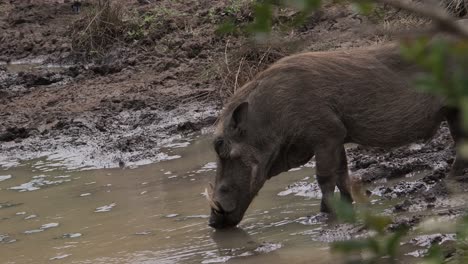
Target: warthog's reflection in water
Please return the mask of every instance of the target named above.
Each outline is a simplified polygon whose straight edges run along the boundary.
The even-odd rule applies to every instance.
[[[226,250],[236,249],[243,248],[247,248],[253,250],[258,247],[258,243],[254,241],[252,237],[248,233],[242,229],[238,228],[231,228],[233,229],[219,230],[213,232],[211,236],[213,240],[217,245],[220,252]]]
[[[234,228],[232,229],[222,230],[218,230],[212,233],[211,237],[216,244],[218,249],[218,253],[221,258],[232,258],[262,255],[266,253],[269,259],[272,258],[274,259],[279,257],[276,251],[282,246],[279,244],[259,243],[252,238],[247,232],[239,228]],[[241,258],[243,263],[248,260],[252,261],[255,259],[245,258],[247,259]]]

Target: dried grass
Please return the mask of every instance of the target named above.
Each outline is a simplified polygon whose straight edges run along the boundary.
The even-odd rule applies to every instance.
[[[467,0],[441,0],[441,2],[442,6],[446,8],[449,13],[454,15],[457,16],[464,16],[467,14],[468,2]]]
[[[75,22],[73,26],[72,39],[72,48],[74,52],[83,54],[87,56],[104,56],[112,45],[123,40],[127,31],[127,26],[124,20],[124,6],[120,3],[108,0],[99,0],[95,6],[84,12],[81,18]]]
[[[246,83],[254,78],[257,73],[262,71],[270,65],[281,58],[291,54],[295,46],[296,45],[281,45],[280,43],[272,44],[257,44],[249,43],[233,49],[231,52],[229,42],[226,42],[225,50],[223,59],[217,64],[216,73],[214,73],[222,79],[221,84],[218,89],[218,94],[222,101],[226,100],[230,97],[241,87]]]

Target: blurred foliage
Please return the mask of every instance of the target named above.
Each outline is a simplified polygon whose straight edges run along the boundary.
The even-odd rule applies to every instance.
[[[468,263],[468,216],[465,216],[460,222],[457,226],[457,234],[456,232],[457,238],[457,251],[459,254],[458,259],[459,257],[460,263]]]
[[[445,97],[452,106],[462,106],[468,97],[468,67],[468,41],[450,41],[443,39],[431,39],[427,37],[421,37],[414,40],[409,40],[402,42],[401,49],[403,57],[421,66],[427,72],[417,79],[417,88],[432,93],[441,95]],[[468,120],[463,121],[468,124]]]
[[[337,197],[332,202],[335,211],[337,221],[355,225],[363,225],[368,231],[364,238],[359,238],[336,242],[332,243],[332,251],[339,252],[346,256],[346,263],[353,264],[361,264],[400,263],[399,258],[404,248],[402,241],[406,239],[409,231],[409,227],[403,225],[395,228],[391,231],[392,218],[388,216],[377,215],[369,209],[363,209],[360,211],[356,211],[353,206]],[[437,242],[433,243],[420,263],[421,264],[462,263],[468,263],[468,215],[456,222],[456,238],[455,251],[450,258],[446,259],[446,253]],[[438,226],[433,226],[423,231],[429,233],[440,231]]]
[[[420,66],[426,73],[420,75],[415,85],[420,90],[443,96],[451,106],[460,109],[464,130],[468,132],[468,40],[457,40],[446,38],[438,38],[421,37],[403,41],[401,45],[401,52],[404,58]],[[336,216],[342,221],[355,224],[360,223],[370,230],[370,234],[366,238],[337,242],[332,245],[333,250],[347,254],[358,253],[358,259],[348,258],[349,263],[397,263],[398,252],[401,247],[401,241],[409,230],[405,228],[400,228],[393,232],[387,230],[392,221],[390,217],[377,215],[370,211],[356,212],[352,206],[338,199],[334,201]],[[270,33],[273,25],[275,9],[285,7],[296,8],[299,12],[294,21],[296,25],[304,21],[314,11],[321,6],[322,0],[260,0],[255,2],[254,13],[254,21],[248,25],[248,31],[261,36]],[[457,235],[456,254],[450,259],[450,263],[468,263],[468,217],[464,217],[457,225]],[[427,264],[437,264],[447,262],[441,248],[437,245],[432,245],[422,263]],[[374,1],[366,0],[353,0],[354,8],[364,15],[368,15],[375,11],[376,6]],[[239,28],[233,23],[225,23],[219,30],[223,32],[228,32]],[[468,143],[463,143],[461,150],[465,149],[468,157]]]
[[[347,258],[347,263],[396,263],[401,240],[408,232],[408,227],[401,227],[393,232],[387,232],[388,228],[392,221],[391,217],[378,215],[368,210],[356,212],[352,205],[338,198],[333,200],[333,204],[335,209],[337,220],[343,222],[353,224],[362,224],[369,230],[369,234],[364,238],[336,242],[332,244],[332,250],[343,253],[350,257]]]

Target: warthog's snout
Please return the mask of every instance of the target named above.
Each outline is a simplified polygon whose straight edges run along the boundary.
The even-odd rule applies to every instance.
[[[220,211],[216,211],[218,210],[212,208],[211,210],[211,214],[209,220],[209,226],[210,226],[216,229],[221,229],[232,228],[237,226],[241,220],[241,217],[237,217],[232,213],[228,213]]]
[[[218,229],[223,229],[227,228],[234,227],[241,221],[242,217],[237,203],[235,198],[229,197],[230,195],[225,190],[220,192],[216,195],[212,194],[214,193],[213,186],[210,182],[209,189],[206,190],[206,197],[208,201],[211,208],[211,212],[209,220],[209,226]],[[214,198],[215,196],[220,197],[221,200]],[[224,193],[224,195],[220,195],[219,193]],[[220,189],[223,190],[223,188]]]

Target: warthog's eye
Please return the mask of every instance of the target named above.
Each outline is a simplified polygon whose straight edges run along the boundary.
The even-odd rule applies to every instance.
[[[214,141],[214,146],[215,150],[219,156],[222,152],[222,148],[224,144],[224,140],[221,138],[219,138]]]

